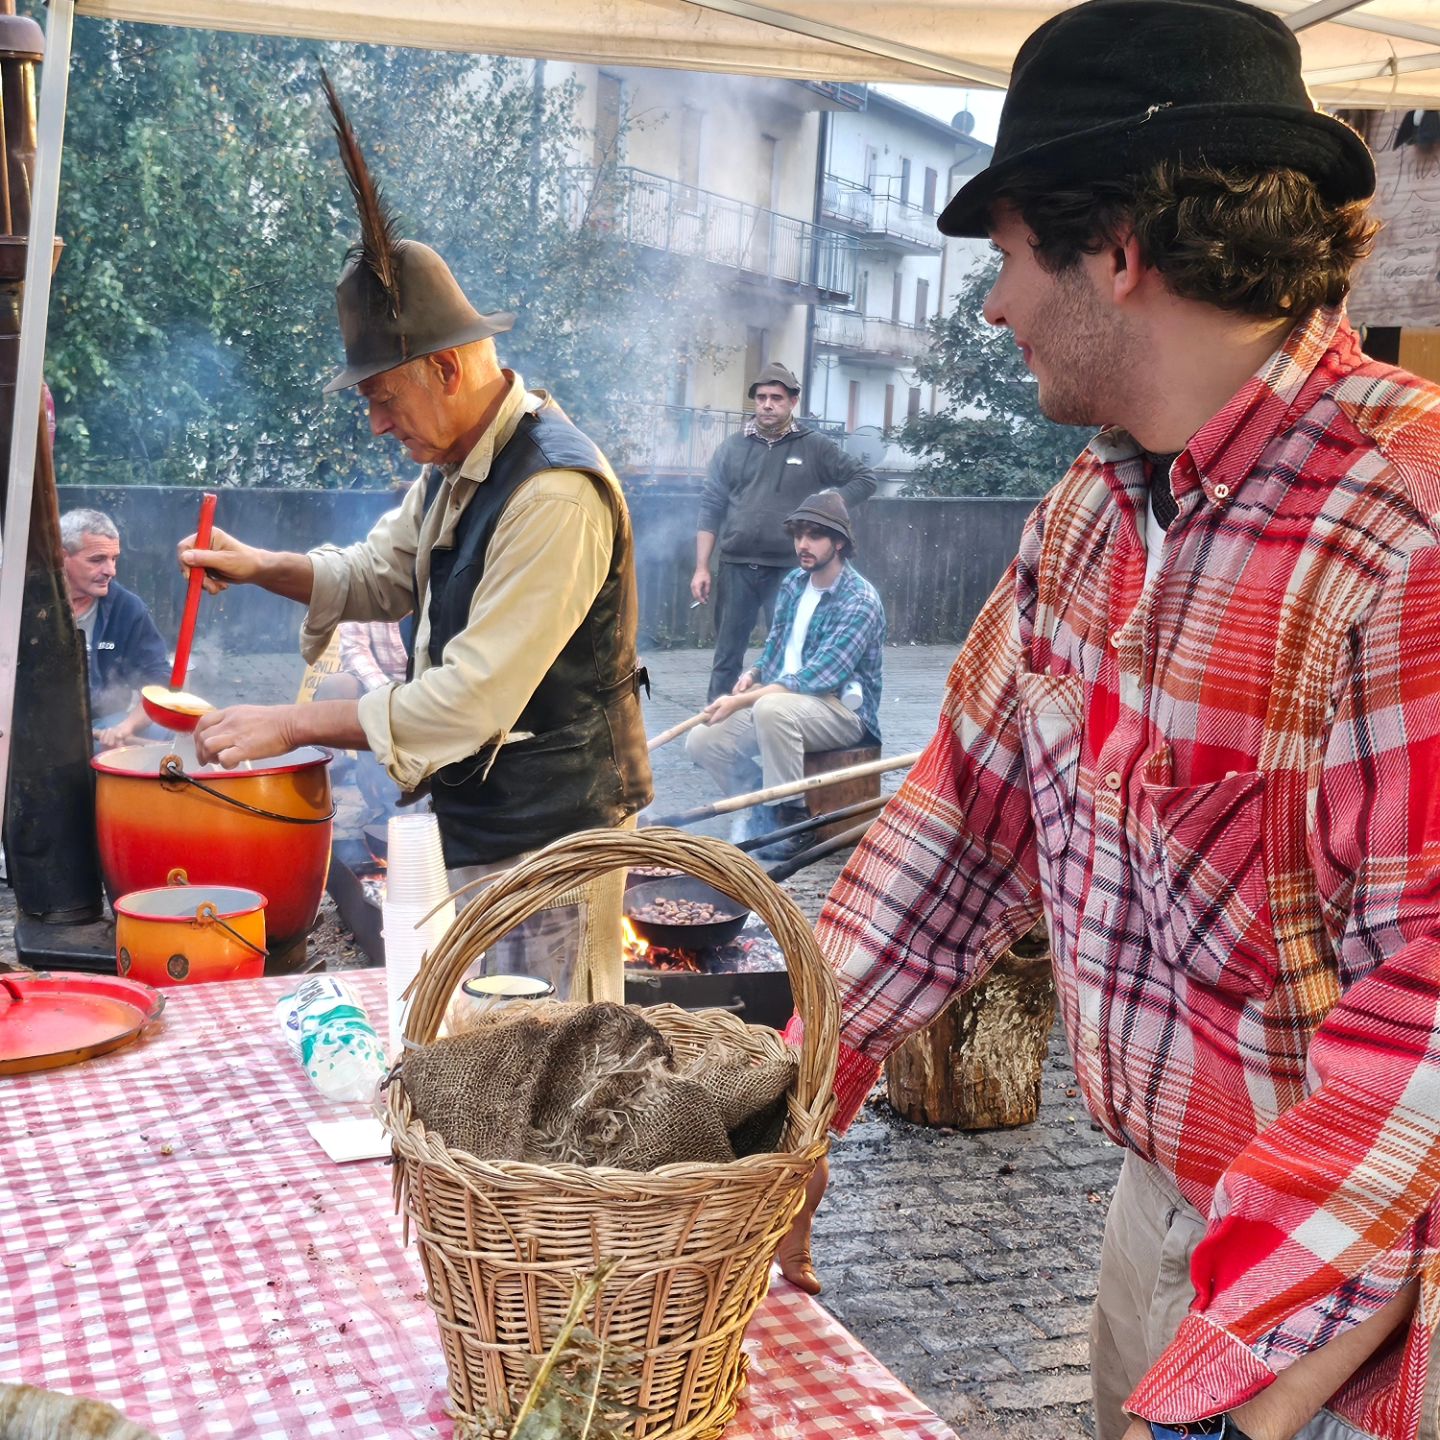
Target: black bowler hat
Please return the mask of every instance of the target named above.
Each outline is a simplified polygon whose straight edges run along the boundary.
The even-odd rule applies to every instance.
[[[1063,184],[1133,178],[1160,161],[1178,159],[1228,168],[1293,168],[1311,177],[1329,202],[1339,204],[1368,197],[1375,189],[1374,161],[1361,138],[1343,123],[1316,110],[1303,84],[1298,41],[1279,17],[1236,0],[1089,0],[1050,19],[1031,34],[1018,53],[1002,112],[992,162],[952,198],[937,223],[945,235],[984,237],[989,205],[1017,175],[1052,175]]]

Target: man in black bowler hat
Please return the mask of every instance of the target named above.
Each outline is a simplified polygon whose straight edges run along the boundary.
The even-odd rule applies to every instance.
[[[832,890],[818,932],[842,989],[836,1128],[850,1123],[890,1051],[968,987],[1043,915],[1077,1081],[1095,1121],[1126,1153],[1108,1219],[1090,1341],[1099,1440],[1219,1434],[1265,1440],[1435,1437],[1440,1386],[1440,923],[1440,804],[1440,389],[1366,357],[1343,312],[1352,270],[1370,248],[1374,163],[1360,138],[1309,101],[1294,37],[1278,17],[1234,0],[1089,0],[1043,24],[1019,51],[991,165],[952,198],[939,223],[948,234],[989,237],[1002,259],[985,316],[1013,333],[1051,419],[1103,428],[1029,519],[1015,562],[985,608],[951,673],[938,734]],[[814,1290],[808,1223],[825,1179],[817,1173],[806,1213],[781,1250],[786,1274]]]

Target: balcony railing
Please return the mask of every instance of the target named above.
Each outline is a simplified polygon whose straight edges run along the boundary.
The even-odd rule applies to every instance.
[[[806,80],[798,82],[809,90],[834,103],[836,107],[854,111],[864,111],[867,103],[866,85],[822,80]]]
[[[822,188],[821,214],[826,218],[851,227],[864,235],[885,238],[909,248],[939,251],[943,240],[936,227],[936,216],[911,203],[901,201],[898,197],[835,175],[826,174]]]
[[[817,308],[815,312],[815,342],[819,344],[880,357],[893,357],[899,360],[912,360],[926,354],[931,348],[932,338],[928,329],[905,324],[882,317],[835,309]]]
[[[853,236],[816,226],[803,220],[630,167],[620,167],[598,195],[592,194],[593,176],[588,172],[574,172],[570,193],[570,210],[577,224],[582,215],[615,232],[627,242],[719,265],[744,277],[769,281],[803,292],[802,299],[846,300],[853,294],[856,248]]]

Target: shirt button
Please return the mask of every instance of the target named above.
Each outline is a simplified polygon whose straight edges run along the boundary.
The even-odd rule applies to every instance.
[[[1085,1048],[1092,1053],[1100,1051],[1100,1037],[1098,1031],[1090,1030],[1085,1033],[1083,1041]]]
[[[1229,497],[1230,493],[1230,487],[1226,484],[1222,482],[1217,484],[1212,487],[1212,493],[1217,500],[1223,500]]]
[[[1121,788],[1123,781],[1120,773],[1112,771],[1106,775],[1104,781],[1105,785],[1113,791],[1117,791]]]

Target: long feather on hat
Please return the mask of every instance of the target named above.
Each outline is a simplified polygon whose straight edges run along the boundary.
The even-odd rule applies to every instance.
[[[322,65],[320,77],[332,116],[341,158],[359,214],[362,238],[351,254],[358,253],[374,275],[387,299],[391,318],[398,318],[400,305],[397,222],[388,210],[381,192],[370,174],[352,127],[328,74]]]

